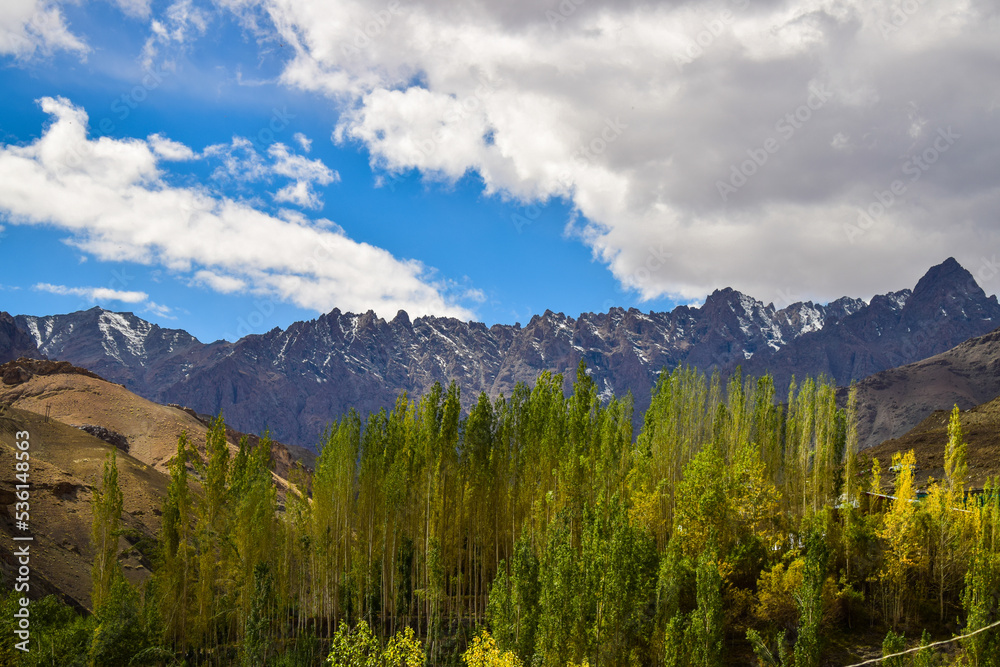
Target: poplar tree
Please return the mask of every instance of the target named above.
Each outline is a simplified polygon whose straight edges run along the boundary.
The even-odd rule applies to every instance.
[[[953,497],[953,501],[959,501],[959,497],[963,495],[965,481],[968,470],[966,458],[966,448],[960,416],[960,410],[956,404],[950,415],[947,431],[948,437],[944,458],[945,480],[948,489]]]
[[[91,538],[95,553],[92,568],[92,605],[95,610],[101,607],[111,590],[116,577],[122,576],[121,567],[117,560],[119,536],[121,531],[121,515],[123,508],[123,495],[119,485],[116,453],[113,449],[107,456],[103,465],[101,488],[94,491],[91,505],[92,511],[92,523]]]
[[[195,585],[192,505],[187,466],[190,453],[186,434],[182,433],[178,439],[177,452],[169,467],[170,480],[164,505],[161,532],[160,566],[155,576],[160,599],[160,616],[163,622],[164,638],[176,648],[182,651],[187,648],[189,637],[189,620],[192,593]]]

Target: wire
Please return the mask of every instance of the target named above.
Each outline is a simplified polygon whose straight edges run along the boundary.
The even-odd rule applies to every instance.
[[[863,662],[847,666],[845,667],[861,667],[865,665],[873,664],[884,660],[912,653],[957,641],[970,637],[995,627],[1000,626],[1000,620],[968,634],[932,643],[925,646],[919,646],[901,652],[867,660]]]

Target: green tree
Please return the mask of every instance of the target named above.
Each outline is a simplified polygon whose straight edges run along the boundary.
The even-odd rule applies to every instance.
[[[724,628],[723,623],[722,580],[714,552],[706,551],[699,559],[697,571],[697,605],[691,616],[690,626],[688,631],[690,638],[691,653],[690,667],[716,667],[722,665]]]
[[[467,667],[521,667],[522,663],[512,651],[502,651],[497,645],[495,641],[485,630],[475,637],[467,650],[462,656],[462,660]]]
[[[170,480],[164,505],[160,537],[160,564],[154,576],[160,604],[160,617],[163,623],[164,640],[181,651],[187,648],[189,637],[189,620],[195,583],[195,558],[192,531],[193,525],[191,491],[189,487],[187,465],[190,453],[186,434],[182,433],[178,440],[177,453],[169,467]]]
[[[92,569],[92,590],[91,601],[95,611],[101,607],[109,593],[115,580],[122,572],[117,559],[119,538],[121,527],[121,515],[123,507],[123,495],[119,486],[116,454],[113,449],[107,456],[104,464],[101,487],[95,490],[92,499],[92,544],[95,552]]]
[[[980,505],[974,509],[974,532],[971,563],[965,577],[965,588],[962,601],[966,616],[966,634],[985,627],[1000,620],[1000,608],[997,603],[1000,598],[1000,494],[992,483],[988,483]],[[997,667],[1000,663],[1000,631],[995,629],[971,636],[962,641],[970,667]]]
[[[946,487],[959,499],[963,493],[964,485],[968,470],[966,455],[967,448],[964,438],[959,409],[956,404],[950,415],[947,431],[948,437],[945,453],[944,463]]]
[[[224,549],[228,532],[226,498],[229,464],[229,452],[224,422],[220,414],[213,422],[206,436],[205,461],[196,461],[195,466],[203,479],[202,486],[203,496],[196,509],[197,519],[196,539],[198,556],[197,563],[197,588],[196,592],[197,626],[204,646],[216,648],[219,640],[219,594],[223,592],[220,584],[225,567]]]
[[[886,544],[886,557],[881,576],[887,619],[896,627],[901,620],[911,585],[911,580],[920,557],[918,540],[919,536],[915,501],[916,494],[913,482],[914,454],[912,450],[903,455],[897,453],[893,458],[893,467],[897,472],[894,498],[889,509],[884,516],[883,527],[880,535]]]
[[[132,664],[137,664],[134,658],[149,647],[149,639],[141,619],[140,599],[138,593],[125,579],[120,572],[115,574],[110,587],[103,598],[100,606],[95,609],[95,625],[89,653],[91,667],[126,667]]]
[[[327,658],[327,663],[333,667],[382,667],[382,656],[378,640],[375,636],[366,622],[361,620],[352,631],[347,624],[342,624],[337,630],[332,642],[331,650]]]
[[[890,629],[882,643],[882,655],[887,658],[880,663],[886,667],[907,667],[907,656],[887,657],[905,650],[905,636],[901,634],[896,634]]]
[[[490,593],[487,615],[492,633],[498,645],[505,650],[513,650],[524,663],[529,663],[535,651],[535,639],[538,625],[539,583],[539,563],[525,534],[516,544],[514,554],[509,564],[505,561],[501,562]]]
[[[266,664],[269,652],[271,616],[273,605],[273,585],[271,571],[265,562],[259,562],[253,572],[253,593],[243,641],[240,646],[242,654],[241,667],[261,667]]]
[[[795,667],[819,667],[822,650],[822,639],[820,632],[823,610],[823,584],[825,580],[828,554],[821,525],[816,524],[809,533],[806,542],[806,557],[802,583],[795,595],[799,610],[798,636],[794,649]]]

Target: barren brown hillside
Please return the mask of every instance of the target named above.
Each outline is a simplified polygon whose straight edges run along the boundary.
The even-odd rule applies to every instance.
[[[890,439],[868,450],[863,454],[878,457],[883,470],[888,470],[893,453],[914,450],[917,468],[915,476],[919,488],[926,488],[930,477],[939,480],[944,477],[943,460],[945,447],[948,439],[947,428],[950,410],[937,410],[900,438]],[[961,412],[961,420],[966,441],[969,470],[968,488],[982,488],[989,477],[1000,478],[1000,397],[991,401]],[[892,475],[885,475],[884,479],[887,485],[892,483]]]
[[[90,542],[92,494],[100,482],[103,465],[113,446],[83,431],[31,412],[14,408],[0,408],[0,470],[14,471],[15,432],[30,432],[30,532],[34,537],[31,547],[31,597],[57,593],[78,609],[90,609],[90,576],[93,553]],[[120,539],[121,561],[126,575],[134,584],[143,581],[149,574],[152,540],[160,526],[160,510],[168,482],[167,475],[125,453],[117,451],[119,481],[124,497],[123,527],[126,535]],[[4,474],[0,483],[0,562],[4,580],[9,581],[14,565],[12,553],[14,526],[15,480],[12,474]]]
[[[43,362],[22,361],[5,365],[5,367],[20,363],[27,371],[28,378],[14,385],[7,385],[9,373],[4,375],[4,383],[0,388],[0,403],[40,414],[74,427],[97,426],[121,435],[127,440],[127,454],[161,471],[165,471],[172,456],[176,453],[178,437],[183,430],[202,449],[207,429],[201,422],[182,410],[153,403],[130,392],[122,386],[110,383],[91,374],[84,375],[63,370],[50,374],[31,373],[38,370],[44,371]]]
[[[901,437],[919,424],[935,410],[949,410],[955,403],[964,410],[985,403],[1000,395],[1000,328],[982,336],[970,339],[945,352],[914,363],[874,374],[858,382],[859,434],[862,448],[874,446],[887,440]],[[841,388],[839,397],[843,403],[846,399],[847,388]]]
[[[0,367],[0,470],[14,471],[14,434],[18,431],[30,432],[31,530],[35,540],[32,544],[32,597],[55,592],[78,609],[89,609],[92,550],[90,544],[92,494],[108,452],[117,451],[120,483],[124,496],[122,564],[129,579],[138,584],[149,575],[152,553],[168,482],[167,466],[176,452],[178,438],[183,431],[197,448],[203,452],[208,428],[205,417],[180,407],[158,405],[68,363],[21,359]],[[11,473],[0,477],[0,569],[7,582],[15,566],[12,556],[16,481]],[[285,476],[296,460],[281,443],[273,443],[272,454],[280,503],[288,486]],[[233,454],[244,434],[227,428],[227,438]],[[249,436],[250,446],[256,446],[260,439]]]
[[[199,450],[203,450],[210,417],[197,414],[183,407],[161,405],[140,397],[120,385],[109,382],[90,372],[63,362],[40,361],[22,358],[0,366],[0,403],[37,413],[78,428],[86,427],[137,459],[164,472],[176,451],[178,438],[183,431]],[[310,468],[315,458],[307,450],[295,447],[293,452],[285,445],[276,442],[271,444],[275,474],[283,481],[297,460],[302,460]],[[234,452],[244,434],[227,427],[227,437]],[[249,435],[250,446],[255,446],[259,440],[256,436]]]

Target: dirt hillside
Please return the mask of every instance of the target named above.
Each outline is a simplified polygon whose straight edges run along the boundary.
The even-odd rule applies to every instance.
[[[160,510],[169,480],[163,473],[90,434],[35,413],[14,408],[0,408],[0,489],[0,565],[5,583],[9,583],[14,567],[12,534],[25,535],[15,527],[15,433],[26,430],[30,435],[30,532],[34,537],[31,547],[31,597],[56,592],[78,609],[90,609],[90,575],[93,552],[90,544],[91,504],[94,489],[100,485],[103,465],[109,452],[116,451],[120,485],[124,496],[123,526],[126,534],[120,540],[121,560],[126,576],[136,584],[149,576],[152,553],[152,539],[160,528]]]
[[[879,460],[883,470],[888,470],[893,453],[914,450],[917,468],[915,478],[919,488],[926,488],[929,478],[940,480],[944,477],[944,451],[948,440],[947,427],[950,415],[950,410],[937,410],[900,438],[891,439],[864,452],[865,456],[876,456]],[[968,488],[982,488],[990,476],[1000,480],[1000,397],[992,400],[961,412],[961,420],[965,439],[967,443],[967,458],[969,471]],[[885,475],[886,484],[892,484],[892,475]]]

